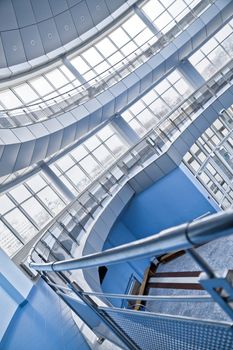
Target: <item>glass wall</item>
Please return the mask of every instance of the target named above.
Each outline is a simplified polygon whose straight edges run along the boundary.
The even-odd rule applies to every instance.
[[[200,0],[170,0],[166,1],[156,0],[150,0],[145,4],[141,6],[141,7],[144,12],[162,34],[166,34],[170,30],[188,14],[191,13],[196,5],[202,1]]]
[[[0,247],[6,251],[10,256],[14,255],[21,247],[29,241],[69,203],[53,184],[47,179],[45,174],[42,171],[35,175],[31,176],[28,180],[12,189],[6,193],[0,195]],[[119,136],[111,125],[108,125],[66,155],[62,157],[51,165],[51,169],[55,172],[69,189],[76,195],[85,189],[96,177],[102,173],[120,157],[129,147],[127,143]]]
[[[188,59],[195,67],[200,74],[207,80],[222,67],[229,61],[233,58],[233,20],[232,20],[220,30],[197,51]]]
[[[116,71],[122,76],[126,74],[127,72],[126,68],[128,63],[133,60],[146,48],[153,44],[157,39],[151,31],[146,26],[137,14],[133,14],[120,26],[114,30],[112,32],[85,51],[70,60],[76,69],[81,73],[85,80],[91,84],[95,83],[97,78],[100,80]],[[129,68],[128,73],[133,69],[133,67]],[[119,81],[119,76],[115,78]],[[121,67],[123,70],[121,73]]]
[[[53,164],[51,168],[75,195],[85,189],[91,181],[108,168],[112,164],[114,163],[119,156],[127,150],[128,146],[124,140],[117,134],[112,126],[108,125],[87,140],[82,144]]]
[[[29,241],[40,230],[57,214],[65,207],[66,201],[51,183],[50,184],[42,172],[33,176],[24,183],[17,186],[5,194],[0,195],[0,245],[9,255],[13,255],[21,246]],[[6,238],[10,231],[9,239]]]
[[[232,206],[233,202],[233,154],[233,140],[232,136],[233,124],[233,108],[231,107],[216,120],[211,127],[206,130],[190,149],[182,160],[195,176],[204,186],[206,188],[222,209],[225,209]]]
[[[193,90],[191,86],[187,84],[177,69],[170,74],[160,83],[155,86],[155,88],[150,91],[143,97],[122,114],[124,118],[135,131],[141,136],[142,136],[153,127],[164,117],[170,112],[181,102],[189,95],[191,94]]]

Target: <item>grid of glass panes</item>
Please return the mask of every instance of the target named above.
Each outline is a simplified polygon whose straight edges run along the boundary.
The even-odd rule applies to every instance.
[[[7,254],[11,256],[24,244],[34,237],[38,231],[42,228],[56,215],[65,207],[66,201],[58,191],[51,185],[43,174],[40,173],[33,176],[25,182],[17,186],[5,194],[0,195],[0,246]]]
[[[196,52],[189,58],[190,62],[194,65],[198,72],[207,80],[212,76],[222,67],[229,61],[233,58],[233,20],[232,20],[219,31],[209,40]]]
[[[112,164],[127,150],[128,146],[120,136],[115,131],[111,125],[107,125],[93,136],[88,139],[83,143],[54,163],[50,167],[61,179],[70,190],[75,194],[85,189],[98,175],[104,171]]]
[[[185,16],[191,12],[197,4],[201,2],[201,0],[170,0],[166,1],[158,0],[149,0],[147,3],[142,5],[141,8],[143,11],[154,24],[158,31],[165,34],[178,24]]]
[[[127,63],[132,61],[142,52],[151,45],[156,42],[157,39],[150,30],[139,17],[137,14],[133,14],[122,24],[102,39],[88,49],[84,51],[79,55],[69,60],[72,64],[79,72],[83,76],[85,80],[92,84],[92,83],[103,79],[103,77],[110,76],[116,71],[120,74],[115,78],[118,79],[126,72]],[[121,66],[124,71],[121,75]],[[128,71],[130,73],[130,67]]]
[[[56,103],[61,101],[65,101],[69,96],[69,91],[80,85],[80,83],[74,75],[70,71],[65,65],[60,65],[60,66],[50,71],[13,87],[0,91],[0,109],[13,109],[18,108],[24,105],[30,105],[40,103],[40,108],[47,108],[52,105]],[[34,108],[38,109],[38,105]],[[33,105],[31,109],[33,112]],[[46,103],[42,101],[47,101]]]
[[[122,114],[124,118],[135,131],[141,136],[142,136],[154,126],[155,126],[158,121],[165,116],[179,104],[185,98],[192,93],[193,89],[183,78],[179,72],[175,70],[165,78],[162,82],[158,84],[142,98],[134,104]]]
[[[220,206],[224,209],[232,206],[233,200],[233,163],[232,159],[233,149],[233,136],[232,132],[233,114],[233,110],[231,107],[226,114],[218,118],[202,135],[193,145],[183,158],[183,161],[195,176],[205,187]]]
[[[110,80],[114,83],[130,72],[135,69],[136,65],[132,62],[143,52],[157,41],[160,35],[155,35],[144,23],[135,12],[118,27],[91,47],[72,59],[71,62],[84,79],[92,85],[99,81],[105,83]],[[50,115],[64,108],[69,104],[73,102],[73,97],[77,95],[76,87],[80,86],[79,92],[81,99],[84,95],[87,88],[91,97],[91,91],[87,83],[84,87],[80,82],[64,64],[50,71],[11,88],[0,91],[0,110],[14,110],[9,115],[20,115],[20,121],[13,121],[17,124],[28,124],[39,119],[47,118]],[[160,14],[159,21],[166,24],[166,28],[171,27],[171,22],[167,23],[168,14],[169,10],[173,17],[173,26],[182,18],[182,16],[190,12],[196,4],[200,2],[199,0],[183,0],[173,1],[169,0],[166,4],[158,3],[162,6],[164,11]],[[147,2],[143,10],[149,16],[152,12],[154,0]],[[30,105],[27,109],[27,116],[23,117],[24,111],[20,108],[25,105]],[[1,123],[3,127],[9,126],[7,121],[2,120]],[[159,13],[159,8],[156,4],[156,13]],[[155,25],[160,29],[160,22]],[[105,76],[109,77],[103,81]],[[46,113],[42,112],[46,109]]]

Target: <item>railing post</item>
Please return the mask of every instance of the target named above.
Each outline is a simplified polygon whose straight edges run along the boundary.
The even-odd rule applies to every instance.
[[[108,328],[110,328],[113,333],[131,350],[140,350],[140,349],[132,339],[128,337],[128,336],[119,326],[104,310],[100,310],[97,305],[88,295],[84,295],[82,289],[78,286],[76,282],[72,282],[68,284],[68,285],[75,294],[87,305],[99,316]]]

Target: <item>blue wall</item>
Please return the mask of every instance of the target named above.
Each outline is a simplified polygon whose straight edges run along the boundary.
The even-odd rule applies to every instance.
[[[166,228],[192,220],[208,212],[213,213],[216,211],[214,208],[193,183],[183,172],[179,167],[154,184],[143,192],[134,197],[119,219],[114,225],[104,245],[104,250],[116,246],[154,234]],[[125,293],[128,282],[132,274],[141,281],[145,269],[149,263],[149,258],[144,260],[128,263],[113,265],[108,267],[108,271],[103,281],[102,288],[104,292]],[[122,302],[117,302],[112,300],[113,304],[118,306]]]
[[[103,281],[102,285],[102,289],[106,292],[125,293],[127,286],[132,275],[140,281],[142,280],[144,271],[149,263],[149,259],[140,259],[142,260],[133,261],[129,263],[126,263],[111,265],[108,266],[108,271]],[[105,243],[104,250],[126,243],[130,242],[135,240],[135,237],[121,221],[118,221],[113,227],[109,236]],[[116,306],[121,306],[122,300],[116,299],[108,299]]]
[[[82,335],[73,320],[70,309],[62,301],[41,279],[34,288],[29,296],[28,301],[24,306],[18,309],[0,344],[0,350],[79,350],[88,350],[90,349]]]
[[[215,210],[209,202],[182,171],[179,167],[173,171],[146,190],[138,195],[132,200],[130,205],[122,217],[121,220],[136,238],[141,238],[158,232],[166,228],[192,220],[207,212],[215,213]]]

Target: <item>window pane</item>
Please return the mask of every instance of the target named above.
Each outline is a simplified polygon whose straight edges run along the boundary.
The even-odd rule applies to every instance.
[[[124,149],[125,151],[127,147],[126,146],[117,135],[113,135],[112,137],[105,142],[106,146],[110,149],[115,156],[118,156],[123,153]]]
[[[90,183],[90,179],[87,176],[78,166],[75,166],[69,170],[66,174],[67,177],[73,182],[76,187],[77,185],[78,190],[82,190]]]
[[[96,149],[93,153],[94,156],[106,167],[110,165],[114,160],[114,158],[106,148],[104,145],[102,145]]]
[[[26,242],[28,242],[31,238],[35,237],[34,236],[37,232],[36,228],[32,225],[19,209],[15,208],[17,209],[12,210],[10,213],[5,216],[5,218],[8,222],[25,241]]]
[[[36,192],[38,191],[47,185],[45,181],[44,181],[40,175],[36,175],[34,176],[26,182],[33,191]]]
[[[39,97],[33,89],[26,83],[24,84],[22,84],[15,87],[14,90],[19,97],[25,102],[23,103],[29,103],[33,101],[36,101]]]
[[[102,61],[103,59],[100,54],[99,54],[95,48],[92,47],[86,51],[82,53],[82,55],[91,66],[92,67],[93,67]]]
[[[18,249],[22,247],[22,244],[7,227],[0,221],[0,247],[10,256],[12,256]]]
[[[75,159],[77,161],[85,157],[88,153],[86,149],[81,145],[82,146],[79,146],[71,152],[71,154]]]
[[[21,106],[22,104],[22,103],[11,90],[7,89],[9,90],[5,90],[1,92],[0,93],[0,102],[6,107],[4,108],[11,109],[16,108]]]
[[[88,155],[88,156],[84,158],[84,159],[80,161],[80,164],[85,171],[92,177],[93,177],[100,173],[101,169],[101,166],[94,160],[92,156]]]
[[[55,192],[51,189],[51,188],[47,187],[41,191],[37,194],[38,196],[42,201],[49,209],[52,213],[54,215],[58,214],[64,207],[65,205]]]
[[[10,193],[15,199],[18,203],[20,203],[22,202],[31,196],[31,193],[26,189],[24,185],[20,185],[18,186],[12,190],[11,189]]]
[[[46,80],[44,77],[38,77],[38,78],[31,80],[30,79],[30,83],[38,93],[42,96],[48,95],[47,94],[52,92],[54,89]]]
[[[55,88],[59,88],[69,83],[68,79],[57,69],[50,71],[49,73],[45,74],[46,78],[50,81]]]
[[[2,195],[0,198],[0,214],[3,214],[7,212],[15,206],[14,204],[6,195]]]
[[[43,208],[35,198],[31,198],[21,205],[24,209],[35,222],[41,229],[51,218],[51,217],[47,211]]]
[[[66,156],[64,157],[56,162],[56,163],[62,170],[64,172],[70,168],[75,164],[73,160],[68,156]]]

